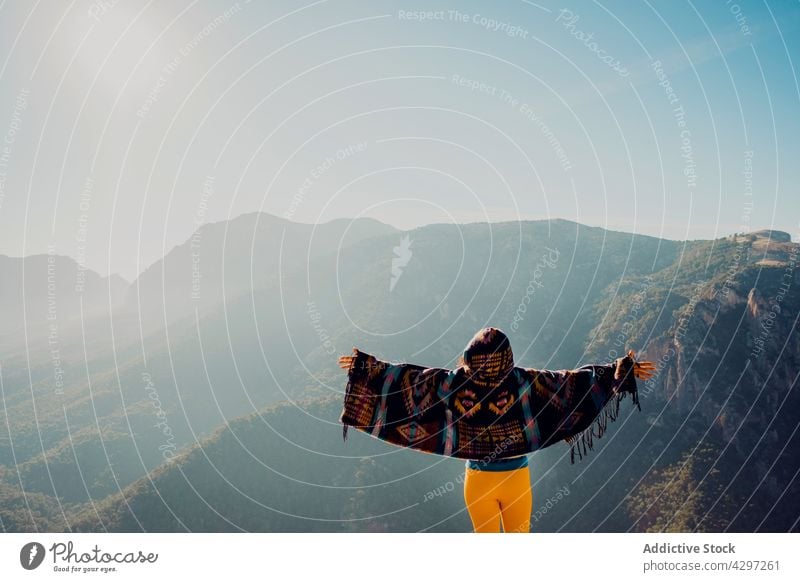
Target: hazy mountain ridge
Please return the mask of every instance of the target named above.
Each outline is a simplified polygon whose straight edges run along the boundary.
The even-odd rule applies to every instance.
[[[285,396],[277,390],[208,394],[201,399],[195,396],[207,381],[206,372],[227,381],[238,376],[235,361],[223,366],[222,355],[229,350],[224,329],[205,338],[205,349],[213,353],[206,371],[200,360],[202,348],[196,337],[195,311],[173,320],[169,327],[139,334],[139,314],[123,304],[113,313],[87,313],[87,320],[69,329],[59,328],[59,344],[51,345],[43,335],[38,343],[31,336],[28,348],[17,356],[2,356],[3,421],[10,423],[10,432],[0,436],[0,464],[16,465],[11,482],[18,486],[21,478],[25,490],[53,494],[54,485],[66,502],[102,497],[126,485],[164,461],[165,456],[226,421]],[[375,221],[367,220],[352,226],[340,220],[317,227],[324,243],[322,253],[392,228]],[[78,464],[93,467],[105,463],[100,474],[92,475],[85,485]],[[271,216],[276,236],[294,228],[295,224]],[[201,319],[211,313],[224,318],[225,309],[217,304],[196,310]],[[237,231],[242,219],[254,225],[259,217],[248,215],[234,220]],[[295,246],[289,249],[296,253],[304,235],[294,233]],[[277,248],[269,247],[263,251],[277,259]],[[205,248],[210,253],[212,237],[204,236]],[[303,233],[311,233],[314,225],[299,225]],[[244,315],[241,324],[247,328],[253,317]],[[268,372],[261,370],[257,381],[263,384]],[[55,299],[59,309],[64,305],[59,296]],[[57,360],[50,350],[58,347]],[[210,226],[220,232],[220,224]],[[251,340],[256,334],[249,328]],[[56,373],[61,385],[55,383]]]

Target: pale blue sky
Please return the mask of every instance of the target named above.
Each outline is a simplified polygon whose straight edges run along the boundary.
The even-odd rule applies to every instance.
[[[268,7],[245,2],[5,2],[0,7],[0,253],[17,256],[45,252],[49,243],[101,273],[118,272],[129,279],[190,236],[198,224],[260,210],[306,222],[367,215],[403,228],[434,222],[558,218],[673,239],[713,238],[748,229],[771,227],[800,234],[799,156],[800,98],[796,68],[800,62],[800,5],[796,2],[476,2],[268,2]],[[751,192],[743,171],[752,167]],[[652,63],[661,61],[661,80]],[[414,13],[432,11],[423,21]]]

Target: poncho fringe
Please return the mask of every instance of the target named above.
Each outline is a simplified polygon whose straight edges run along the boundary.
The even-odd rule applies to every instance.
[[[602,410],[599,415],[588,428],[578,434],[564,439],[570,446],[570,462],[574,465],[575,455],[577,451],[580,460],[587,452],[587,448],[593,451],[593,438],[600,438],[605,434],[608,421],[616,421],[618,417],[621,400],[626,397],[627,392],[620,392],[615,394]],[[631,391],[632,402],[640,412],[641,408],[638,396],[638,389]]]

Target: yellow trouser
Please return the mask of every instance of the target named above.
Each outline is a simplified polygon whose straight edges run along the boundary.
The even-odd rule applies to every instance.
[[[530,522],[532,506],[532,496],[529,467],[525,466],[514,470],[502,471],[477,470],[466,467],[464,496],[468,511],[476,533],[499,533],[501,522],[505,533],[528,533],[530,529]]]

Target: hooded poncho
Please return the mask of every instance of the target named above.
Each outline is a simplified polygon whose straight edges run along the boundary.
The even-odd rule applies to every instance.
[[[621,399],[628,393],[640,411],[633,359],[627,356],[605,365],[586,365],[574,370],[554,371],[515,367],[509,339],[497,328],[486,328],[478,332],[464,351],[463,365],[454,370],[383,361],[354,348],[354,360],[349,370],[341,421],[345,440],[350,426],[394,445],[445,456],[488,461],[530,453],[564,440],[570,445],[570,461],[574,463],[576,451],[581,459],[592,446],[593,438],[604,435],[607,419],[616,420]]]

